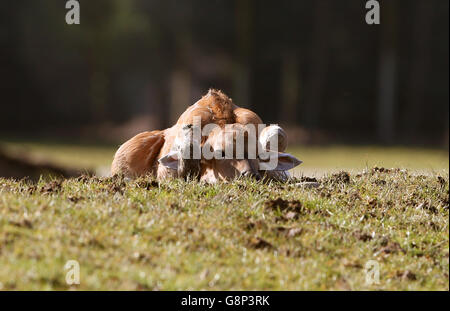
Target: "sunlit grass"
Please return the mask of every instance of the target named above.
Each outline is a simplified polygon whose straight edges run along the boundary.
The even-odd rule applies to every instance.
[[[290,151],[305,162],[298,169],[296,173],[304,172],[311,174],[343,170],[349,170],[358,171],[376,166],[391,168],[400,168],[412,170],[423,173],[439,172],[444,171],[448,172],[449,168],[449,155],[448,151],[440,149],[435,149],[403,147],[365,146],[300,146],[291,148]]]
[[[42,160],[51,162],[57,165],[65,166],[70,168],[87,169],[92,169],[108,167],[110,166],[115,152],[119,145],[91,144],[55,142],[35,141],[20,141],[22,142],[4,140],[0,140],[0,146],[6,149],[9,153],[14,154],[30,156]]]
[[[120,179],[91,178],[69,179],[52,184],[42,180],[38,183],[0,179],[0,289],[66,289],[64,263],[70,259],[79,260],[81,267],[81,284],[73,288],[86,289],[167,290],[194,289],[357,290],[424,290],[429,289],[448,290],[448,152],[443,150],[399,147],[355,146],[297,146],[288,150],[304,162],[293,175],[319,176],[319,188],[305,188],[297,184],[299,180],[286,184],[264,184],[242,180],[227,184],[205,185],[177,180],[159,183],[149,178],[127,181]],[[95,168],[106,174],[117,146],[53,142],[3,141],[0,145],[10,153],[29,156],[73,168]],[[364,267],[368,260],[377,260],[380,265],[380,285],[366,285]],[[347,180],[346,174],[332,177],[331,172],[342,170],[353,172]],[[398,169],[389,171],[371,169],[375,166]],[[287,200],[272,208],[275,199]]]
[[[51,182],[42,180],[38,183],[0,179],[0,290],[66,289],[105,290],[449,290],[448,175],[413,175],[404,171],[371,170],[365,174],[328,176],[319,179],[319,188],[306,188],[295,181],[288,184],[263,184],[250,180],[238,180],[232,183],[211,185],[176,180],[159,183],[148,177],[129,181],[119,178],[79,178]],[[66,285],[64,264],[69,260],[78,260],[81,270],[80,286]],[[366,284],[365,264],[370,260],[376,260],[380,268],[380,284]]]
[[[331,145],[333,146],[294,146],[287,150],[305,162],[295,170],[294,175],[299,176],[303,174],[308,175],[320,176],[326,173],[342,170],[358,171],[376,166],[403,168],[422,173],[449,172],[449,155],[448,151],[441,149],[405,147],[361,146]],[[92,144],[81,144],[54,142],[12,141],[0,140],[0,146],[4,146],[9,151],[16,154],[26,154],[58,164],[69,167],[84,169],[96,169],[100,168],[103,173],[109,168],[118,145]]]

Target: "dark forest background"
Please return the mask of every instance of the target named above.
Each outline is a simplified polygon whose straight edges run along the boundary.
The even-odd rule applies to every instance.
[[[46,136],[83,139],[97,139],[119,142],[141,131],[168,127],[188,105],[194,104],[210,87],[221,89],[231,97],[237,105],[253,109],[268,123],[277,123],[291,130],[292,139],[305,143],[344,142],[448,146],[449,112],[449,0],[381,0],[381,25],[366,25],[365,0],[284,0],[280,1],[226,0],[157,1],[153,0],[81,0],[81,25],[66,25],[65,0],[29,1],[2,1],[0,7],[0,136]]]

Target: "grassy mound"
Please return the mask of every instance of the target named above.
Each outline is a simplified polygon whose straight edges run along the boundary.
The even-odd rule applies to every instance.
[[[0,289],[39,290],[53,289],[120,290],[283,290],[449,290],[449,173],[422,176],[403,171],[375,168],[358,174],[339,173],[318,179],[299,178],[287,184],[272,183],[264,184],[249,180],[240,180],[229,184],[207,185],[176,180],[159,183],[149,177],[128,181],[119,178],[84,177],[63,180],[17,181],[0,178]],[[81,273],[80,285],[67,286],[64,265],[69,260],[78,260]],[[379,283],[366,283],[366,264],[374,259],[379,267]]]

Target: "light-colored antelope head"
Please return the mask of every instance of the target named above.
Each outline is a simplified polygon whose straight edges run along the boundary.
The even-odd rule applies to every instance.
[[[279,176],[284,176],[286,171],[302,163],[293,156],[284,152],[287,146],[287,138],[285,133],[279,126],[270,126],[263,129],[258,138],[257,129],[236,123],[222,127],[212,124],[208,129],[208,125],[202,129],[203,139],[196,139],[192,132],[196,131],[194,127],[185,126],[172,147],[172,151],[160,158],[159,163],[165,167],[177,172],[178,177],[185,177],[189,175],[198,175],[200,180],[209,183],[214,183],[218,181],[226,181],[241,177],[250,177],[258,179],[264,176],[271,178],[284,180]]]

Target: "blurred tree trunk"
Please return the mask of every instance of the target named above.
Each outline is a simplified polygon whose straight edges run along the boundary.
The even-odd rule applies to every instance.
[[[293,51],[287,51],[282,55],[281,70],[281,92],[282,90],[281,99],[281,110],[280,119],[283,123],[291,125],[295,124],[297,115],[297,109],[299,94],[300,83],[299,70],[299,60],[297,54]]]
[[[428,75],[427,70],[430,64],[430,44],[429,40],[432,35],[431,31],[434,12],[434,7],[424,0],[414,1],[414,13],[413,18],[415,22],[412,31],[412,53],[410,75],[408,92],[407,96],[409,107],[405,112],[404,128],[409,135],[414,134],[420,134],[416,132],[420,126],[422,118],[422,110],[425,106],[424,105],[426,86]]]
[[[397,57],[396,53],[397,41],[397,25],[396,21],[397,17],[396,12],[397,1],[393,0],[392,1],[381,4],[381,21],[380,25],[374,27],[381,27],[379,70],[379,90],[378,99],[377,124],[377,132],[379,140],[383,143],[389,144],[393,142],[395,134],[394,121],[395,115],[396,93],[397,71]]]
[[[254,5],[253,0],[236,0],[235,4],[236,28],[236,44],[237,48],[236,53],[236,60],[233,78],[233,92],[234,102],[241,107],[250,107],[250,81],[252,69],[251,65],[252,61],[251,57],[253,45],[253,21]]]
[[[447,111],[446,117],[447,115],[446,124],[446,129],[445,129],[443,137],[444,137],[443,145],[448,149],[449,149],[449,138],[450,140],[449,131],[449,122],[448,118],[449,114]]]
[[[191,101],[192,75],[191,68],[192,46],[192,28],[188,21],[184,26],[183,32],[177,35],[176,40],[175,68],[172,71],[170,79],[170,107],[169,111],[170,117],[170,124],[174,124],[180,116],[187,108],[189,106],[193,104]]]
[[[104,70],[92,69],[90,72],[90,82],[89,80],[90,87],[91,109],[92,116],[95,123],[105,122],[109,118],[107,118],[109,85],[109,79],[107,75]],[[94,62],[96,63],[90,68],[98,68],[98,62]]]
[[[326,74],[329,58],[329,49],[328,42],[330,27],[330,21],[332,9],[332,1],[328,0],[321,0],[315,2],[314,18],[313,39],[311,50],[311,60],[310,64],[313,66],[310,70],[310,81],[308,81],[308,93],[305,102],[306,105],[304,113],[306,126],[313,131],[319,127],[319,120],[323,98],[322,97],[326,80]]]
[[[190,100],[191,98],[191,75],[189,71],[186,67],[180,67],[175,69],[171,76],[170,87],[170,124],[174,124],[178,119],[182,113],[186,110],[186,108],[192,104]]]

